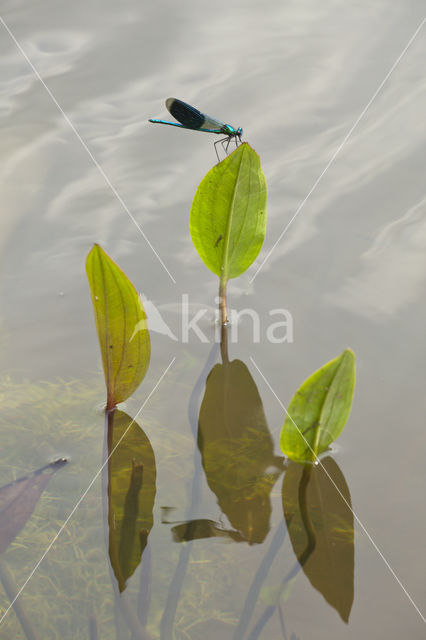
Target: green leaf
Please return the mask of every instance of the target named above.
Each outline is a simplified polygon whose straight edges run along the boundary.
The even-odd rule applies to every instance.
[[[121,593],[125,588],[127,579],[134,573],[140,562],[142,554],[146,546],[149,533],[153,525],[153,512],[156,490],[156,467],[154,454],[149,440],[138,424],[123,412],[116,410],[113,414],[110,422],[108,444],[108,504],[109,550],[110,561]]]
[[[147,371],[150,357],[150,341],[146,317],[141,299],[133,285],[121,270],[102,249],[99,245],[95,244],[87,257],[86,268],[90,286],[97,330],[101,351],[107,391],[107,409],[112,409],[116,404],[125,400],[135,391],[142,381]]]
[[[341,433],[349,416],[351,408],[355,381],[355,355],[351,349],[346,349],[341,355],[328,363],[309,377],[298,390],[291,401],[281,433],[280,443],[282,452],[294,461],[312,461],[330,445]]]
[[[248,268],[258,255],[264,240],[266,224],[266,181],[260,165],[259,155],[246,143],[244,143],[224,160],[212,168],[203,179],[196,192],[192,205],[190,217],[190,232],[195,247],[206,266],[225,281],[238,276]]]
[[[296,556],[312,586],[319,591],[330,605],[336,609],[344,621],[348,622],[354,595],[354,527],[350,493],[343,474],[334,460],[327,456],[320,464],[307,467],[291,462],[283,479],[282,493],[283,509],[291,542]]]
[[[270,494],[275,483],[282,470],[282,459],[274,456],[273,441],[269,431],[258,389],[245,364],[238,359],[230,362],[215,365],[208,376],[199,416],[198,444],[208,484],[217,497],[219,505],[236,531],[240,533],[249,544],[261,543],[269,532],[271,511]]]

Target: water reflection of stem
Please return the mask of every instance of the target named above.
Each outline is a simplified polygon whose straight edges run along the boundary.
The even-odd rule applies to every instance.
[[[113,521],[113,515],[110,507],[112,498],[111,493],[111,460],[109,459],[105,469],[104,466],[103,473],[106,484],[103,488],[106,499],[106,516],[108,535],[108,546],[107,546],[110,558],[114,556],[114,564],[120,572],[120,575],[116,577],[120,585],[123,584],[124,580],[123,576],[121,575],[120,564],[118,560],[118,552],[117,545],[114,543],[113,532],[115,524]],[[107,459],[111,454],[113,443],[113,432],[115,409],[105,411],[106,444],[105,459]]]
[[[305,529],[307,537],[307,545],[305,549],[298,559],[301,566],[305,564],[307,560],[314,550],[316,543],[316,538],[309,512],[306,499],[307,489],[314,465],[306,465],[304,468],[301,480],[299,486],[299,506],[302,519]]]
[[[185,577],[192,547],[193,541],[189,541],[181,549],[177,566],[169,586],[166,603],[160,625],[160,640],[169,640],[173,639],[173,628],[178,602]],[[197,442],[198,430],[198,419],[200,400],[205,384],[206,378],[218,356],[218,346],[216,342],[212,348],[205,365],[195,385],[189,401],[188,416],[195,443]],[[201,484],[203,475],[201,459],[201,454],[195,445],[194,454],[194,472],[191,487],[191,501],[186,516],[186,520],[195,520],[198,506],[201,501]]]
[[[92,612],[89,618],[89,634],[90,640],[98,640],[97,623],[96,618],[94,613]]]
[[[262,630],[274,613],[278,605],[280,596],[289,582],[298,574],[302,567],[302,565],[298,562],[296,562],[292,569],[288,573],[283,580],[280,587],[280,592],[276,604],[268,606],[254,627],[249,636],[247,640],[257,640],[260,636]]]
[[[141,624],[145,629],[148,617],[148,613],[151,599],[152,566],[152,555],[149,540],[144,551],[144,556],[140,572],[140,582],[138,598],[138,617]]]
[[[150,637],[146,631],[141,625],[132,605],[128,602],[128,595],[124,592],[120,594],[114,589],[118,607],[127,625],[132,633],[132,640],[151,640]]]
[[[221,335],[220,346],[221,356],[223,364],[228,364],[229,362],[228,351],[228,334],[227,330],[228,328],[227,324],[221,324]]]
[[[150,636],[142,626],[125,593],[120,593],[117,587],[117,581],[110,562],[110,572],[114,595],[114,600],[116,607],[121,614],[132,634],[132,638],[139,640],[150,640]],[[109,459],[107,464],[103,467],[102,482],[102,491],[104,498],[103,502],[104,506],[104,521],[106,522],[107,530],[106,540],[111,552],[118,556],[116,545],[111,550],[110,526],[114,523],[110,522],[111,516],[109,506],[111,503],[111,465]],[[105,411],[105,427],[106,431],[105,438],[104,460],[108,459],[112,451],[113,437],[114,417],[115,409]]]
[[[300,482],[298,494],[299,498],[299,506],[300,512],[307,536],[307,544],[304,550],[293,567],[281,582],[280,593],[283,592],[288,582],[296,576],[302,568],[314,550],[316,543],[316,538],[315,533],[309,513],[306,499],[307,495],[307,489],[314,465],[305,465]],[[278,603],[267,607],[259,620],[256,624],[249,636],[248,640],[257,640],[260,636],[261,632],[268,621],[274,613]]]
[[[39,640],[39,637],[34,630],[28,617],[23,607],[21,599],[17,597],[14,585],[14,581],[9,571],[3,562],[0,562],[0,579],[7,595],[13,604],[13,608],[17,617],[28,640]]]
[[[278,552],[281,548],[287,533],[287,530],[284,519],[279,524],[273,538],[269,548],[258,569],[248,592],[243,608],[238,625],[234,633],[233,640],[242,640],[248,626],[262,587],[269,571],[273,563]]]
[[[284,640],[288,640],[288,637],[286,631],[284,619],[281,607],[281,605],[279,602],[278,606],[278,610],[281,628],[283,635]]]
[[[129,575],[131,562],[131,558],[128,551],[132,546],[134,538],[136,534],[136,523],[138,512],[138,503],[139,497],[143,484],[143,478],[144,464],[138,463],[133,457],[132,464],[132,469],[130,475],[129,487],[125,498],[124,509],[118,553],[119,563],[121,570],[124,575]],[[143,551],[146,545],[141,545]]]

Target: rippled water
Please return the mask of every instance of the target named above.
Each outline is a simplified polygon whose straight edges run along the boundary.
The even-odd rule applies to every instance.
[[[217,280],[201,263],[188,234],[189,211],[195,189],[215,161],[212,136],[148,124],[148,117],[166,117],[164,99],[174,95],[244,130],[244,137],[259,153],[268,184],[268,226],[263,252],[245,275],[229,284],[229,304],[236,309],[253,308],[261,317],[261,341],[254,344],[248,317],[242,323],[238,343],[230,345],[230,356],[244,361],[258,388],[277,457],[284,411],[250,359],[254,361],[284,406],[311,372],[351,345],[357,356],[357,385],[351,418],[331,454],[344,476],[355,513],[355,592],[348,625],[300,572],[280,604],[288,639],[424,637],[424,623],[406,593],[421,610],[424,600],[424,430],[426,197],[425,190],[425,26],[421,29],[381,88],[382,83],[424,19],[425,7],[421,0],[357,2],[220,3],[56,3],[45,0],[37,4],[2,2],[0,32],[0,103],[1,125],[0,196],[0,379],[2,451],[0,477],[2,486],[62,454],[71,457],[68,465],[53,475],[33,515],[3,556],[18,591],[99,469],[103,448],[102,376],[84,263],[91,245],[98,241],[160,313],[167,327],[152,333],[152,362],[146,379],[125,410],[134,416],[173,357],[176,361],[138,420],[156,453],[157,485],[151,545],[150,605],[147,628],[152,637],[171,638],[161,621],[175,570],[189,557],[174,623],[175,638],[233,638],[249,588],[283,520],[280,478],[271,491],[271,517],[262,540],[254,545],[220,536],[181,545],[173,541],[169,521],[185,521],[192,502],[191,483],[195,472],[201,496],[192,516],[230,527],[226,510],[200,467],[188,405],[195,386],[195,401],[201,402],[211,346],[192,333],[188,344],[182,341],[182,295],[187,295],[191,313],[210,308],[199,325],[211,341]],[[104,536],[101,484],[99,477],[25,588],[20,599],[40,638],[89,638],[89,619],[96,620],[100,639],[130,637],[114,606]],[[262,615],[295,559],[288,538],[280,547],[254,607],[250,630]],[[270,309],[287,308],[294,321],[294,342],[275,345],[266,340]],[[0,638],[26,638],[12,609],[0,623]],[[285,638],[277,609],[258,638]],[[141,568],[127,586],[132,607],[140,595]],[[264,259],[293,217],[292,223],[263,265]],[[2,612],[11,601],[1,592]],[[378,548],[400,581],[390,572]]]

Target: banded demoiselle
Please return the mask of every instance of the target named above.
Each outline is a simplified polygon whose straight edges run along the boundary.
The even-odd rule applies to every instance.
[[[241,138],[243,131],[241,127],[236,128],[217,119],[204,114],[192,106],[178,99],[170,97],[165,101],[166,107],[172,116],[178,121],[177,123],[163,120],[150,118],[149,122],[164,124],[172,126],[218,134],[224,134],[225,138],[220,139],[213,144],[219,161],[219,157],[216,146],[217,144],[226,142],[225,152],[227,152],[231,139],[234,139],[236,146],[238,146],[238,139],[241,143]]]

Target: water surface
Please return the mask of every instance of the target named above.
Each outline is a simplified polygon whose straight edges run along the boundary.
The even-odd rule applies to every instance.
[[[236,634],[249,589],[271,546],[278,549],[252,610],[247,638],[296,560],[283,524],[282,471],[272,478],[267,507],[258,510],[258,529],[233,516],[201,458],[194,432],[205,383],[211,346],[191,334],[189,343],[182,343],[181,300],[187,294],[192,312],[215,305],[217,279],[200,263],[187,230],[194,189],[215,161],[212,136],[148,124],[148,117],[165,117],[164,99],[174,95],[245,131],[243,136],[259,153],[268,184],[268,228],[263,252],[247,273],[229,285],[230,306],[254,309],[261,317],[261,341],[254,344],[248,319],[242,323],[238,344],[230,345],[230,358],[242,360],[256,386],[264,413],[263,432],[272,445],[265,468],[273,473],[285,413],[249,358],[253,359],[284,406],[310,373],[350,345],[357,355],[357,386],[350,421],[330,454],[343,475],[356,514],[418,607],[424,603],[424,434],[425,202],[425,29],[415,39],[258,274],[257,269],[300,206],[425,16],[421,0],[357,2],[221,3],[210,6],[200,3],[57,3],[46,0],[36,4],[3,2],[1,16],[92,154],[92,159],[4,27],[0,25],[0,97],[2,145],[0,168],[0,395],[2,399],[2,486],[64,454],[71,462],[52,477],[30,520],[2,557],[19,589],[99,469],[104,438],[102,373],[84,264],[92,244],[98,241],[160,312],[175,338],[152,331],[152,359],[147,378],[124,410],[133,417],[173,357],[176,362],[137,420],[154,450],[157,473],[153,528],[142,561],[125,588],[133,607],[140,596],[141,572],[151,556],[150,599],[147,628],[152,637],[171,637],[163,618],[174,574],[182,577],[173,630],[174,638],[232,638]],[[99,477],[23,591],[22,602],[40,638],[89,638],[89,621],[95,619],[101,639],[130,637],[114,601],[105,537],[101,484]],[[354,601],[346,624],[300,570],[258,638],[424,638],[422,619],[360,526],[355,520]],[[189,515],[219,529],[239,533],[199,539],[183,545],[173,540],[172,522],[185,522]],[[287,308],[294,321],[294,342],[275,345],[266,340],[270,309]],[[0,638],[25,638],[13,610],[0,623]],[[165,264],[173,281],[131,219],[129,211]],[[210,314],[200,325],[211,341],[214,331]],[[6,595],[0,593],[2,611],[10,605]]]

